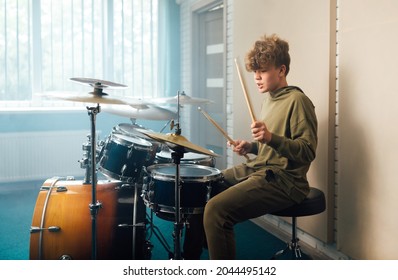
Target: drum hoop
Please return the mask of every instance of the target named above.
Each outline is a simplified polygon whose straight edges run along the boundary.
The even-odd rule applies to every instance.
[[[151,150],[153,144],[148,141],[137,137],[134,137],[118,133],[115,133],[111,135],[111,139],[109,140],[114,140],[115,143],[125,146],[132,147],[138,147],[142,150]],[[136,140],[138,140],[142,143],[131,142],[127,140],[122,138],[123,137],[127,137]]]
[[[144,202],[146,205],[148,207],[152,209],[156,209],[156,212],[173,214],[174,212],[175,214],[175,208],[176,207],[167,205],[155,203],[144,200]],[[199,214],[203,213],[204,209],[204,207],[180,207],[181,214]]]
[[[185,182],[207,182],[212,181],[222,176],[221,172],[218,169],[211,167],[201,165],[189,164],[180,164],[180,168],[185,166],[186,167],[194,167],[198,169],[204,169],[212,171],[210,175],[206,175],[202,176],[198,175],[192,176],[186,175],[180,176],[181,180]],[[157,179],[161,181],[175,181],[175,174],[166,174],[154,171],[153,169],[158,168],[174,166],[174,164],[155,164],[157,165],[152,165],[148,167],[147,166],[147,170],[150,174],[153,179]]]
[[[185,157],[181,158],[181,161],[186,161],[199,162],[209,160],[211,160],[211,156],[203,155],[205,154],[194,153],[190,153],[191,155],[193,154],[198,156],[196,157]],[[171,159],[171,152],[169,153],[166,151],[161,151],[155,155],[159,158],[162,159]],[[170,157],[166,156],[169,155],[170,155]]]

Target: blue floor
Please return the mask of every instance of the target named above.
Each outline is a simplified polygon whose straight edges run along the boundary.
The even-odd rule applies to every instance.
[[[39,189],[45,180],[38,181],[17,183],[4,183],[0,184],[0,260],[25,260],[29,259],[30,228],[34,207],[36,202]],[[285,243],[267,232],[252,222],[248,221],[235,226],[236,235],[237,259],[246,260],[253,260],[270,259],[275,252],[285,247]],[[159,229],[172,252],[174,247],[172,236],[174,226],[173,222],[161,219],[154,215],[154,225]],[[151,259],[160,260],[165,260],[169,259],[169,253],[153,234],[150,241],[153,246]],[[208,259],[208,254],[206,249],[202,255],[202,259]]]

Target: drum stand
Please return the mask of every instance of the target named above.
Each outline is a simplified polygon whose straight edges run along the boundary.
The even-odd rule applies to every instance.
[[[150,236],[149,234],[148,240],[150,240],[153,233],[168,253],[170,259],[174,258],[173,257],[173,253],[170,248],[170,247],[162,233],[157,226],[154,225],[153,220],[153,213],[154,213],[153,209],[150,209],[150,216],[148,213],[146,214],[149,220]]]
[[[181,260],[181,234],[184,224],[182,221],[180,203],[180,192],[181,188],[180,181],[180,161],[183,156],[183,150],[185,149],[179,146],[173,149],[174,152],[171,153],[172,160],[176,167],[175,180],[175,219],[173,235],[174,241],[174,259]]]
[[[96,187],[97,183],[96,162],[96,151],[94,143],[96,143],[96,116],[100,111],[100,107],[98,103],[96,107],[85,107],[87,108],[91,123],[91,173],[92,195],[92,201],[89,205],[90,212],[91,216],[92,226],[92,250],[91,254],[94,261],[97,256],[97,226],[96,219],[98,211],[102,204],[96,199]]]

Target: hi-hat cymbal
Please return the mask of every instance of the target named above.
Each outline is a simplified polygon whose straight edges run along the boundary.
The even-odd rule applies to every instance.
[[[128,87],[125,85],[116,83],[108,81],[98,79],[90,78],[83,78],[79,77],[77,78],[70,78],[70,80],[81,83],[86,84],[88,84],[94,87],[95,88],[106,88],[110,87],[117,88],[123,88]]]
[[[116,105],[118,106],[107,105],[102,107],[102,111],[117,115],[134,119],[158,120],[167,120],[174,119],[178,116],[175,112],[153,105],[148,105],[142,104],[144,105]]]
[[[201,147],[188,141],[184,136],[175,134],[164,134],[137,129],[141,132],[151,138],[159,142],[162,142],[166,144],[172,149],[179,146],[179,147],[183,147],[185,153],[190,152],[199,153],[208,155],[213,156],[218,156],[218,155],[211,151],[207,149]]]
[[[194,98],[189,96],[184,93],[180,93],[182,94],[171,97],[152,99],[151,101],[154,103],[172,104],[177,105],[178,103],[181,105],[190,105],[208,103],[215,103],[212,101],[207,99],[199,98]]]
[[[126,102],[121,99],[113,98],[112,98],[107,95],[97,95],[90,92],[91,93],[86,93],[78,94],[74,93],[58,92],[47,92],[40,95],[42,96],[54,99],[58,99],[76,102],[90,103],[101,104],[115,104],[113,105],[122,104],[126,104]]]

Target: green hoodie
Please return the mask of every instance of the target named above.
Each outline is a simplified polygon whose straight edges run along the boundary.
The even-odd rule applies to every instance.
[[[273,171],[274,176],[281,188],[292,197],[292,199],[299,203],[309,192],[309,186],[306,175],[309,169],[311,162],[315,159],[317,143],[317,122],[314,105],[311,101],[298,87],[289,86],[267,94],[263,102],[260,119],[265,123],[272,136],[270,143],[264,144],[257,142],[252,143],[252,153],[258,155],[253,159],[248,161],[246,165],[256,170],[260,170],[264,169]]]

